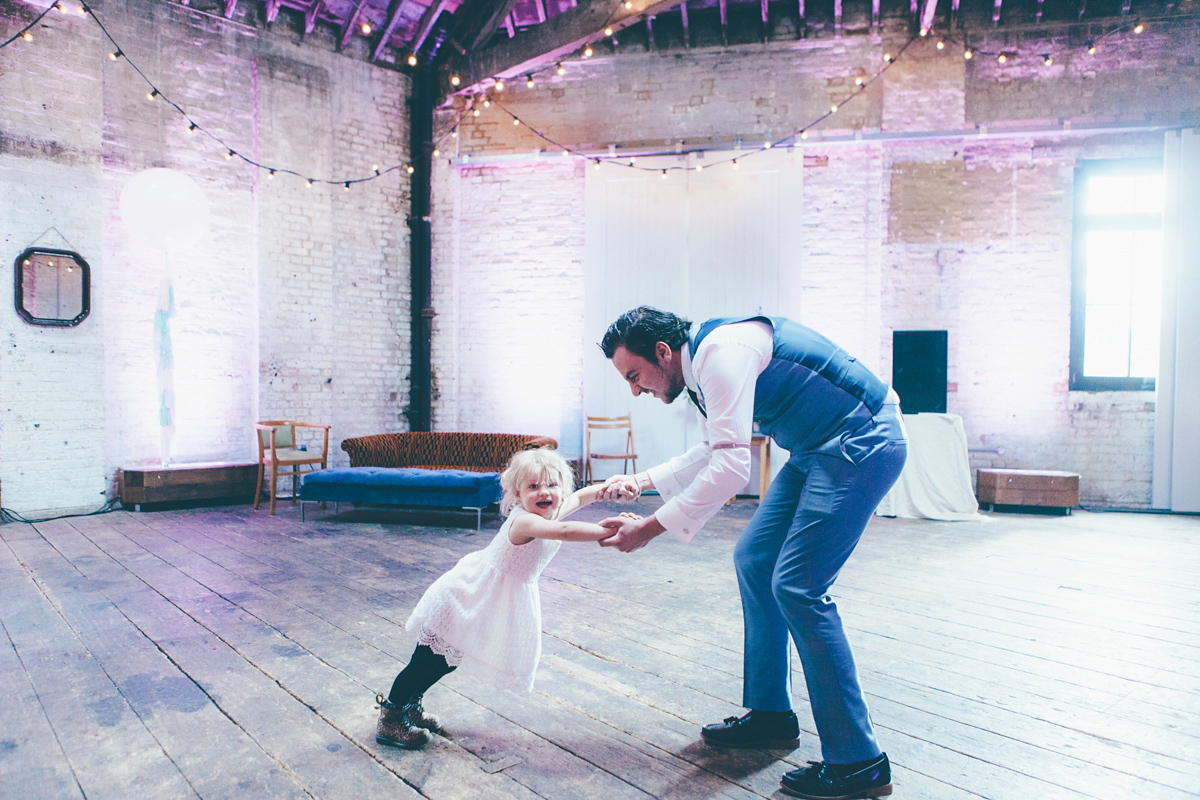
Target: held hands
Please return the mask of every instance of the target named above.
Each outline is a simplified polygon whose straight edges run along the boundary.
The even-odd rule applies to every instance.
[[[623,513],[615,517],[606,518],[598,524],[613,531],[613,535],[598,542],[603,547],[615,547],[622,552],[628,553],[643,547],[666,529],[654,517],[642,518],[635,514]]]
[[[607,479],[598,492],[596,499],[600,501],[632,500],[638,498],[640,494],[637,487],[637,483],[634,476],[626,475],[614,475]]]

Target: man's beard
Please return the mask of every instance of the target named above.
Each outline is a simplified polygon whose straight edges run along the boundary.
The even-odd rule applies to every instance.
[[[686,385],[684,380],[680,377],[670,383],[665,394],[666,403],[672,403],[683,391]]]

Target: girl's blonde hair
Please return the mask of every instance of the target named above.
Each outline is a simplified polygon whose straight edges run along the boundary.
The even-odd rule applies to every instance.
[[[556,482],[562,488],[563,502],[574,490],[574,479],[572,470],[564,458],[555,450],[547,448],[540,448],[517,452],[511,459],[507,467],[501,476],[501,484],[504,494],[500,504],[501,516],[506,516],[518,504],[520,489],[531,477],[544,477]],[[563,506],[561,502],[555,513],[555,519]]]

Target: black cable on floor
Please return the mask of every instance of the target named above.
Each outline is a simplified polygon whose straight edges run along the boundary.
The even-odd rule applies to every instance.
[[[114,500],[109,500],[101,508],[94,511],[60,515],[35,519],[28,519],[13,510],[5,508],[0,508],[0,518],[7,522],[34,523],[41,523],[66,518],[90,516],[112,512],[120,501]]]

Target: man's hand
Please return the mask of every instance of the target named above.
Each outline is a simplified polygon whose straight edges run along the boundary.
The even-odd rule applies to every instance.
[[[636,519],[623,515],[603,519],[599,524],[614,531],[614,535],[600,541],[600,545],[604,547],[615,547],[622,552],[628,553],[643,547],[666,530],[653,515],[642,519]]]
[[[636,499],[639,494],[634,476],[626,475],[614,475],[607,479],[598,492],[596,500],[601,501],[611,501]]]

